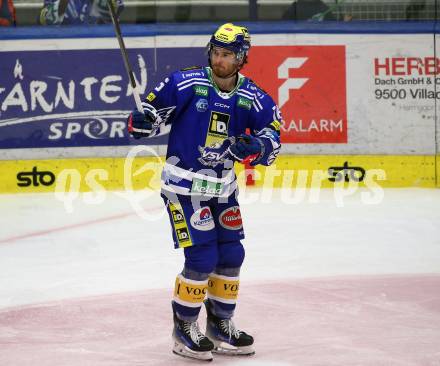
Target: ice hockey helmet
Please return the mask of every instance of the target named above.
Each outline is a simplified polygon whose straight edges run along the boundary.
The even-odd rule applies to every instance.
[[[248,31],[246,27],[235,25],[231,23],[227,23],[220,26],[212,36],[208,45],[208,53],[214,45],[223,48],[231,50],[235,53],[238,60],[242,60],[247,55],[251,45],[250,40],[250,36]]]

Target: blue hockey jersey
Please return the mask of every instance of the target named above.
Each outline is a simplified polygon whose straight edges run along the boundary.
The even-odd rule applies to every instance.
[[[280,140],[279,136],[281,117],[279,109],[271,97],[249,79],[240,74],[235,89],[228,93],[220,91],[212,79],[210,67],[203,68],[190,68],[175,72],[168,77],[146,96],[146,102],[152,105],[158,111],[159,117],[155,124],[151,136],[169,132],[167,158],[162,175],[162,189],[185,195],[203,194],[220,197],[228,196],[236,190],[236,179],[233,167],[233,161],[227,150],[239,135],[245,133],[247,129],[262,142],[262,153],[256,158],[255,163],[266,165],[272,164],[280,150]]]

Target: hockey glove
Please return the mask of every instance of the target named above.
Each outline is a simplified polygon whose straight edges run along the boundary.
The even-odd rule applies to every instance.
[[[251,135],[241,134],[238,138],[235,143],[230,146],[228,150],[231,156],[236,160],[242,163],[250,163],[251,167],[257,164],[257,160],[260,155],[262,151],[264,146],[260,139]]]
[[[156,109],[152,106],[146,103],[142,103],[144,113],[140,113],[139,111],[135,110],[129,115],[127,122],[128,130],[131,135],[136,139],[149,136],[153,129],[153,124],[159,119]]]

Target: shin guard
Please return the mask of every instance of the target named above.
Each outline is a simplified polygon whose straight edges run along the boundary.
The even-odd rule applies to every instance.
[[[205,298],[207,291],[208,284],[208,280],[203,280],[199,281],[193,280],[186,278],[180,273],[176,278],[173,301],[181,306],[179,308],[191,308],[195,311],[197,307],[197,314]],[[188,313],[193,313],[192,309],[188,309]],[[182,311],[178,311],[179,315]],[[187,314],[181,314],[185,316]]]
[[[209,277],[208,282],[208,298],[219,302],[225,304],[235,305],[237,300],[239,288],[239,277],[232,277],[228,276],[220,275],[216,273],[212,273]]]

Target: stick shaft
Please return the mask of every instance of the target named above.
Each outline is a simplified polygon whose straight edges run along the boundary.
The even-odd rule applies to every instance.
[[[129,61],[127,52],[122,35],[119,22],[116,13],[112,0],[107,0],[107,2],[112,20],[119,45],[124,63],[124,66],[129,78],[130,82],[133,92],[133,97],[135,101],[137,108],[139,112],[143,113],[143,109],[140,96],[131,66]]]

